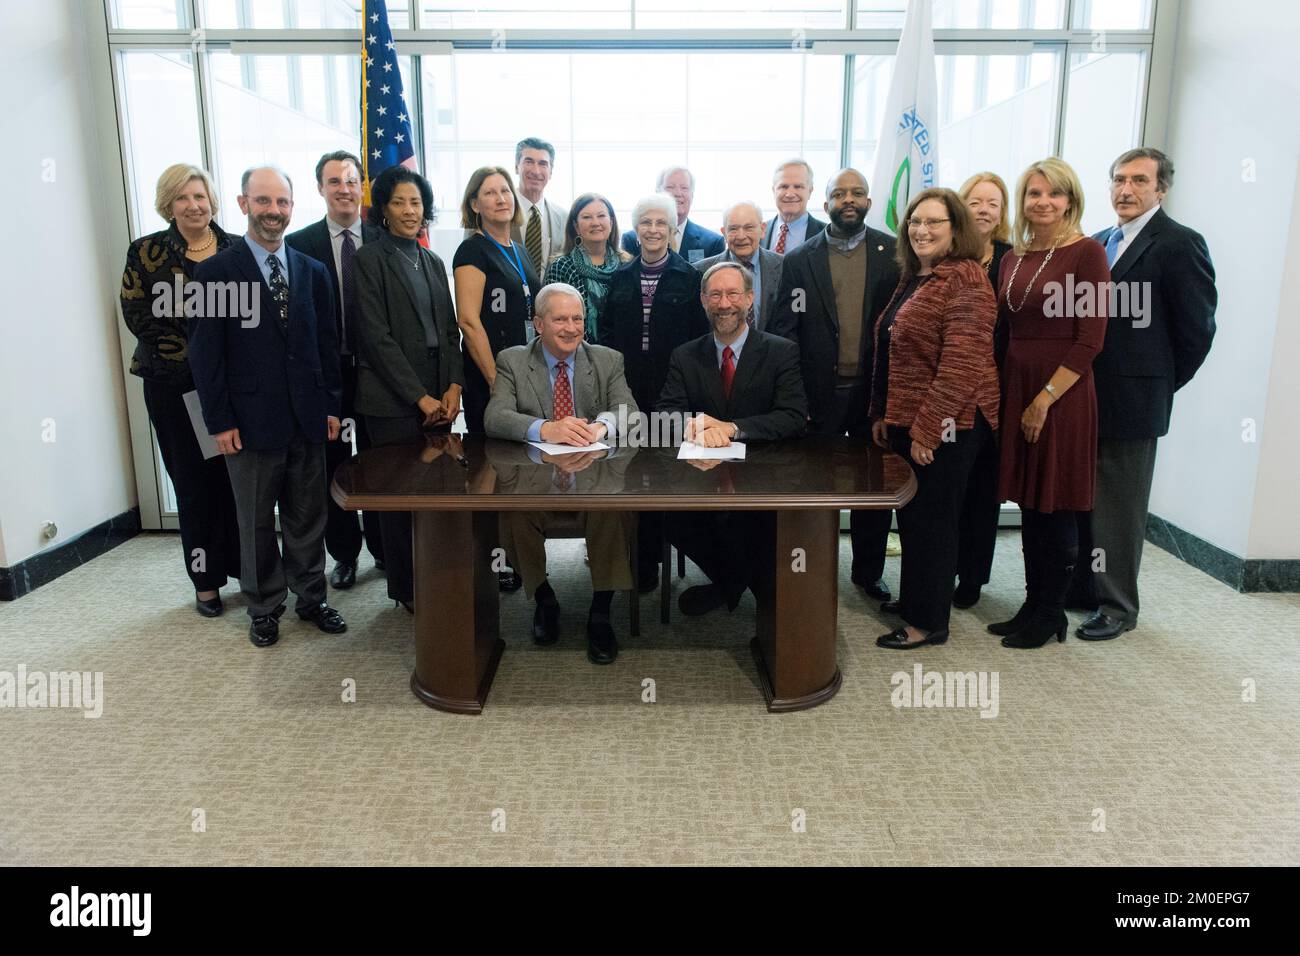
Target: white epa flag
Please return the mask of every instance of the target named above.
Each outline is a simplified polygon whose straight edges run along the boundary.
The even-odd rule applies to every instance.
[[[936,144],[937,104],[935,62],[931,10],[933,0],[909,0],[895,61],[870,184],[873,201],[867,223],[896,234],[910,197],[924,189],[937,185],[938,163]]]

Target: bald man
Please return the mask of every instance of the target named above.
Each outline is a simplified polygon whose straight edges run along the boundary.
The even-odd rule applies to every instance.
[[[327,521],[324,444],[339,438],[341,398],[340,355],[334,303],[334,285],[324,265],[283,243],[293,206],[292,183],[284,173],[270,166],[245,171],[237,204],[248,219],[247,235],[198,265],[194,279],[204,286],[241,290],[235,299],[255,306],[247,316],[242,308],[231,314],[229,297],[218,314],[194,316],[190,325],[189,358],[206,427],[226,461],[235,498],[241,548],[241,586],[251,620],[249,641],[264,648],[278,642],[278,624],[289,590],[295,592],[297,616],[329,634],[347,630],[343,617],[326,603],[324,535]],[[283,539],[283,556],[277,542],[275,523],[277,505]],[[217,297],[209,293],[203,297],[211,304]]]
[[[729,207],[723,214],[723,235],[726,245],[725,253],[704,259],[696,263],[696,267],[702,274],[720,261],[736,262],[750,272],[753,286],[753,304],[747,316],[748,325],[760,331],[767,331],[774,310],[782,273],[782,256],[762,247],[766,229],[761,210],[753,202],[738,202]]]

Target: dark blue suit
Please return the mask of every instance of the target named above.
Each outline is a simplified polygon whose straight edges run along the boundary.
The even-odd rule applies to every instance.
[[[704,228],[689,219],[683,232],[678,254],[692,264],[704,258],[722,254],[725,250],[725,240],[720,234]],[[640,246],[634,230],[624,233],[622,241],[624,250],[635,257],[640,255]]]
[[[327,437],[327,418],[340,416],[340,367],[333,284],[325,265],[283,244],[276,254],[287,266],[289,299],[287,323],[281,324],[278,306],[244,237],[198,266],[194,275],[199,283],[239,283],[257,294],[257,323],[245,328],[239,315],[194,317],[190,329],[190,361],[207,428],[211,434],[238,428],[242,448],[226,457],[239,523],[242,589],[251,618],[274,614],[292,588],[300,615],[312,613],[325,602],[324,549],[327,492],[324,448]],[[283,534],[283,559],[275,533],[277,505]]]
[[[328,416],[341,416],[341,387],[333,287],[325,265],[283,244],[277,255],[287,255],[290,288],[288,329],[281,326],[277,306],[248,245],[242,238],[198,266],[194,276],[199,283],[256,282],[261,295],[258,325],[245,329],[239,317],[195,317],[190,325],[190,362],[208,430],[211,435],[238,427],[244,449],[268,450],[285,447],[298,434],[314,444],[326,441]]]

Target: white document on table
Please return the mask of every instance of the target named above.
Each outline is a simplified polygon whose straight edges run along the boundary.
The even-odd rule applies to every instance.
[[[598,442],[584,446],[575,446],[538,441],[527,443],[546,454],[553,455],[560,455],[593,452],[603,450],[607,450],[610,446],[602,442]]]
[[[733,441],[730,445],[722,447],[706,447],[687,441],[683,441],[679,448],[678,460],[745,460],[746,454],[746,446],[742,443]]]
[[[214,438],[208,433],[206,425],[203,419],[201,405],[197,390],[192,390],[182,395],[198,445],[205,460],[218,456],[220,452]]]

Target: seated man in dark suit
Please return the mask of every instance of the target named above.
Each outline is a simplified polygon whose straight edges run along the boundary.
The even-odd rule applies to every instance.
[[[190,361],[206,426],[226,459],[235,499],[241,546],[241,585],[251,619],[250,641],[261,648],[275,643],[288,589],[297,595],[296,614],[329,634],[347,630],[343,617],[326,603],[324,535],[327,521],[324,443],[339,437],[341,392],[332,282],[324,265],[284,244],[283,237],[293,206],[291,182],[280,170],[264,166],[244,172],[238,204],[248,218],[248,235],[197,266],[195,275],[210,303],[217,288],[226,290],[224,315],[197,315],[190,324]],[[230,313],[230,291],[250,290],[251,316]],[[277,503],[284,545],[283,564],[274,529]]]
[[[520,441],[536,441],[579,447],[597,442],[614,445],[620,407],[626,407],[625,418],[638,410],[625,378],[621,353],[584,342],[585,304],[575,287],[555,282],[538,292],[534,320],[537,336],[530,345],[506,348],[496,355],[497,374],[483,420],[488,437]],[[617,644],[609,618],[613,592],[631,588],[629,514],[595,511],[582,515],[594,593],[587,625],[588,659],[597,664],[611,664],[617,655]],[[503,544],[513,567],[521,574],[526,591],[536,600],[533,628],[534,641],[545,646],[558,640],[559,604],[546,576],[545,536],[552,516],[545,512],[501,512]],[[550,494],[565,494],[575,489],[574,470],[564,461],[555,462]]]
[[[752,275],[736,262],[721,261],[703,275],[701,299],[714,331],[677,348],[672,355],[667,381],[656,408],[660,411],[697,413],[687,425],[685,437],[704,447],[723,447],[734,441],[752,442],[775,441],[802,436],[806,428],[807,408],[797,345],[787,339],[750,328],[745,319],[753,304]],[[745,590],[754,585],[758,559],[766,552],[761,543],[762,512],[669,513],[667,524],[667,537],[705,572],[712,584],[689,588],[679,597],[679,608],[687,615],[699,615],[725,604],[733,611]]]

